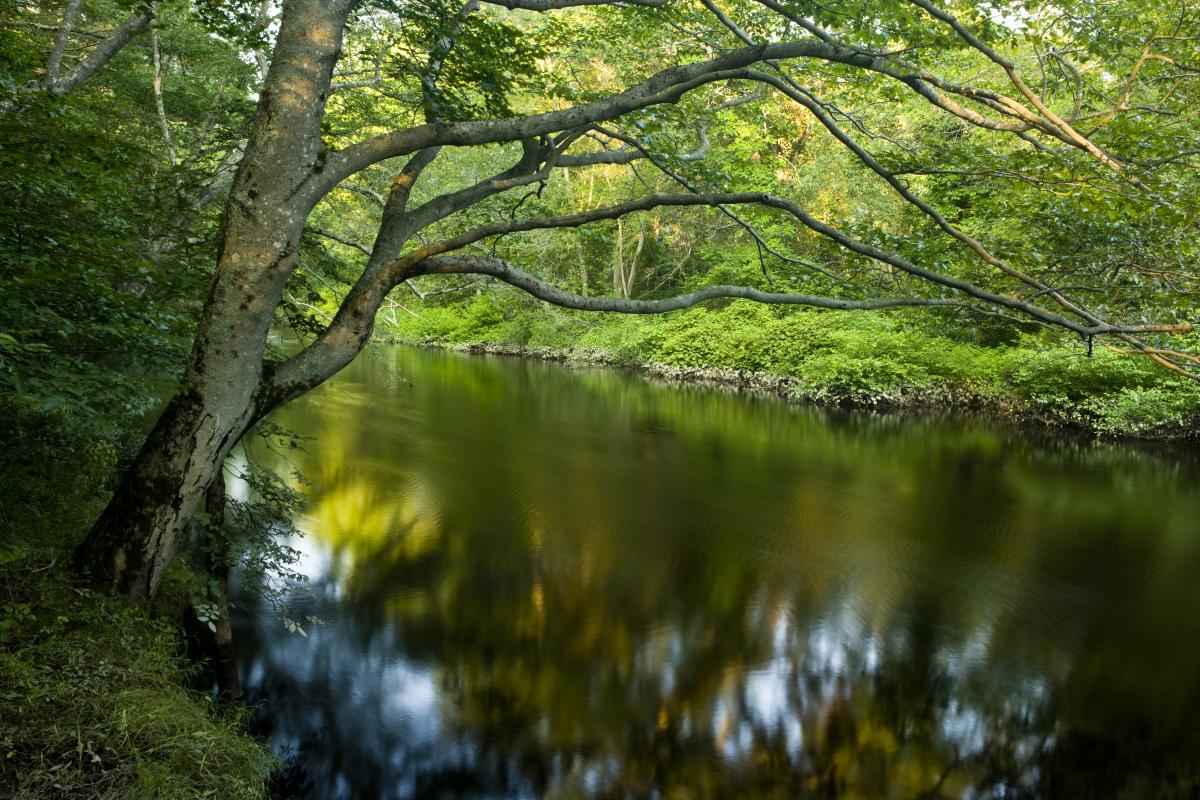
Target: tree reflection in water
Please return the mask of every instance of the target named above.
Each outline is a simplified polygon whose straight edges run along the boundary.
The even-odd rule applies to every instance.
[[[1199,788],[1200,603],[1192,586],[1200,565],[1198,469],[1183,456],[1067,443],[1039,445],[1005,431],[961,422],[832,415],[714,393],[655,387],[626,376],[395,349],[355,364],[342,378],[278,416],[280,422],[314,438],[296,464],[314,483],[304,548],[311,582],[296,611],[325,619],[304,638],[289,634],[245,596],[239,626],[245,683],[265,703],[258,722],[294,765],[287,790],[308,797],[1101,797],[1192,796]]]

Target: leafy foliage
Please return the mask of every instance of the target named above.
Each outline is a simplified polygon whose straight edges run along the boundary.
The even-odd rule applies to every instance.
[[[103,87],[89,86],[67,97],[20,96],[20,113],[0,113],[0,192],[13,201],[0,208],[0,325],[0,392],[20,410],[43,413],[64,407],[106,436],[116,435],[153,409],[186,358],[198,308],[210,275],[215,208],[201,200],[220,187],[221,175],[212,174],[250,108],[234,94],[250,80],[250,70],[229,47],[213,41],[187,19],[166,13],[162,35],[169,107],[195,122],[192,131],[177,131],[175,144],[187,163],[169,164],[149,91],[153,70],[148,48],[132,45],[121,52]],[[14,19],[13,36],[5,36],[8,88],[14,92],[40,67],[41,48]],[[205,70],[195,70],[193,60],[206,62]]]
[[[7,533],[0,556],[10,594],[0,611],[0,690],[16,711],[0,724],[4,786],[29,796],[199,796],[219,785],[223,797],[257,797],[270,759],[180,684],[174,641],[164,624],[76,587],[48,566],[79,538],[188,356],[220,234],[219,210],[241,152],[275,27],[271,4],[240,0],[159,3],[153,33],[122,49],[100,76],[62,98],[38,90],[63,4],[0,0],[0,230],[0,413],[16,422],[0,434],[0,523]],[[786,72],[906,187],[1015,267],[1088,301],[1098,314],[1144,322],[1196,319],[1198,236],[1196,10],[1161,0],[1063,6],[1038,0],[975,3],[953,0],[945,6],[1035,83],[1045,101],[1135,174],[1142,189],[1052,135],[1004,136],[937,112],[902,83],[848,65],[805,61]],[[728,304],[657,319],[600,318],[549,310],[484,281],[422,282],[425,299],[392,298],[383,315],[390,332],[410,341],[468,344],[486,341],[597,350],[631,363],[787,376],[799,397],[841,403],[961,402],[1006,407],[1111,434],[1166,435],[1195,432],[1200,403],[1197,387],[1133,358],[1010,320],[954,314],[841,315]],[[377,0],[360,5],[348,33],[321,131],[326,149],[410,125],[503,118],[609,96],[659,70],[707,58],[742,43],[698,4],[575,9],[570,17],[505,11],[444,0]],[[633,147],[646,157],[635,164],[564,170],[496,194],[421,232],[427,241],[525,214],[557,215],[656,193],[749,187],[795,198],[814,216],[936,272],[1013,295],[1030,291],[979,260],[878,178],[798,105],[743,82],[723,81],[580,134],[572,154]],[[746,208],[735,217],[713,210],[658,209],[561,235],[536,230],[476,245],[581,294],[658,298],[717,282],[844,297],[948,295],[799,228],[770,210]],[[981,92],[1011,91],[1010,80],[962,37],[902,0],[781,0],[782,15],[751,0],[729,0],[720,6],[754,41],[780,41],[808,22],[836,29],[854,48],[902,53],[908,69],[976,81]],[[321,332],[358,276],[397,166],[389,161],[366,169],[316,208],[278,320],[304,338]],[[202,538],[213,553],[254,573],[289,571],[297,553],[280,543],[303,504],[294,485],[248,460],[238,465],[253,497],[231,503],[231,524]],[[446,150],[413,189],[413,207],[503,172],[520,156],[514,144]],[[84,3],[68,55],[71,62],[141,3],[104,0]],[[202,622],[215,622],[214,582],[191,575]]]

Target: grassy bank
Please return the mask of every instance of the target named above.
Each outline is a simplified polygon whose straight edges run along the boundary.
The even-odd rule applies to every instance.
[[[65,568],[72,550],[103,501],[116,458],[115,445],[95,438],[64,416],[10,417],[0,441],[0,638],[0,798],[103,798],[107,799],[262,798],[274,761],[263,745],[242,733],[244,710],[219,709],[207,696],[186,688],[194,669],[184,660],[179,617],[168,612],[169,592],[162,607],[148,611],[94,593],[74,580]]]
[[[1200,385],[1162,369],[1145,358],[1120,354],[1098,344],[1074,343],[1003,324],[980,330],[977,319],[940,321],[910,313],[847,313],[765,306],[742,301],[668,315],[640,317],[572,312],[544,306],[514,293],[480,295],[445,307],[423,307],[417,316],[398,314],[382,329],[387,336],[409,343],[482,348],[637,367],[670,379],[716,381],[779,394],[801,401],[872,407],[969,407],[1027,421],[1086,429],[1102,435],[1168,439],[1195,437],[1200,431]]]

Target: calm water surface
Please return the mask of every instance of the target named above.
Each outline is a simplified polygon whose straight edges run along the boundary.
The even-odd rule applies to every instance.
[[[1189,457],[1121,447],[1041,442],[984,424],[828,413],[702,390],[661,387],[615,372],[574,372],[541,363],[385,348],[364,355],[338,378],[276,416],[277,421],[313,439],[287,459],[256,446],[255,459],[302,472],[312,483],[301,569],[310,579],[290,593],[294,613],[324,619],[304,636],[286,633],[271,610],[242,595],[237,623],[242,674],[252,699],[265,701],[257,720],[291,768],[280,791],[305,798],[1195,797],[1200,779],[1200,469]]]

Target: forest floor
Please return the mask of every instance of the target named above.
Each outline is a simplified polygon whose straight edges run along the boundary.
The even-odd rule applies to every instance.
[[[196,687],[198,668],[187,660],[181,622],[187,600],[189,575],[182,559],[152,608],[145,609],[93,592],[70,571],[71,552],[106,499],[115,464],[111,450],[64,418],[35,419],[25,416],[0,427],[0,646],[0,798],[79,800],[179,800],[210,797],[248,800],[268,797],[267,782],[277,763],[264,744],[245,734],[246,708],[218,704]]]

